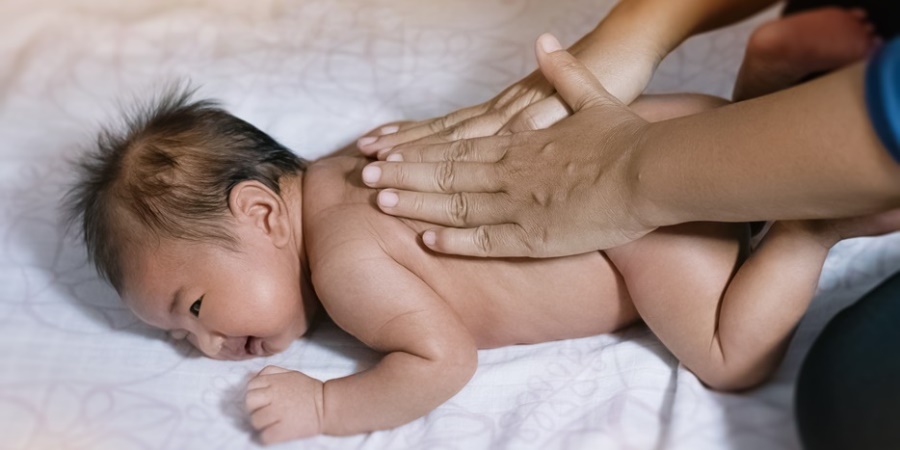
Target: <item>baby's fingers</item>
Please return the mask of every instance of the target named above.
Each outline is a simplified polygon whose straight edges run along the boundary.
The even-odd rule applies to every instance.
[[[291,370],[276,366],[272,365],[267,366],[258,373],[259,376],[276,374],[290,372]]]
[[[299,436],[292,430],[290,425],[284,422],[278,421],[260,431],[260,441],[265,445],[269,445],[303,437],[304,436]]]
[[[252,413],[250,417],[251,425],[255,430],[262,430],[278,423],[281,419],[275,408],[267,406],[260,409]]]
[[[272,404],[272,394],[265,388],[249,389],[245,396],[245,409],[248,413],[253,414],[258,410],[259,410]]]

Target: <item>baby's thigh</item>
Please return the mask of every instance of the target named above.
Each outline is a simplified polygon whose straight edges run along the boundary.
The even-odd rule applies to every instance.
[[[685,224],[660,229],[630,244],[607,252],[611,260],[622,275],[635,306],[643,319],[653,328],[690,327],[697,319],[714,317],[722,297],[734,273],[747,255],[749,234],[747,225],[706,222]]]

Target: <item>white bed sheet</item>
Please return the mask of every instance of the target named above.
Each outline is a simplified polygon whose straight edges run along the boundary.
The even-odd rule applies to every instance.
[[[372,363],[377,356],[332,325],[325,325],[281,355],[238,363],[213,361],[137,322],[86,264],[83,249],[59,227],[58,201],[73,173],[67,161],[91,142],[97,126],[113,117],[117,102],[148,95],[173,78],[188,77],[202,86],[201,94],[219,98],[234,112],[310,159],[347,144],[371,127],[390,120],[426,118],[488,99],[533,68],[532,40],[543,31],[552,31],[568,44],[587,31],[612,7],[613,0],[508,0],[420,0],[194,1],[37,0],[0,2],[0,327],[0,449],[245,449],[258,447],[241,409],[244,381],[268,363],[294,368],[323,379],[341,376]],[[798,332],[783,367],[770,384],[744,395],[719,394],[703,388],[645,328],[637,327],[612,335],[479,352],[480,368],[466,388],[428,416],[398,429],[345,438],[323,437],[286,444],[277,448],[452,449],[506,448],[513,449],[797,449],[791,410],[792,385],[802,356],[827,319],[899,266],[900,240],[890,237],[843,242],[829,257],[813,307]],[[651,86],[654,91],[695,91],[728,96],[748,32],[766,16],[730,29],[693,39],[664,63]]]

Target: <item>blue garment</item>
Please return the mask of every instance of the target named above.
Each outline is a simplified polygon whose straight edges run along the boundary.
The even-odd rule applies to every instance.
[[[900,38],[894,38],[877,52],[870,62],[866,71],[865,90],[867,106],[872,124],[883,144],[897,162],[900,163]]]

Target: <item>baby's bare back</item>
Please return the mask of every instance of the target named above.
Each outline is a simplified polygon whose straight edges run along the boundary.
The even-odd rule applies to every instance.
[[[309,169],[304,186],[304,217],[307,243],[321,249],[339,245],[355,245],[351,241],[376,241],[382,252],[419,278],[450,306],[473,335],[479,349],[524,343],[532,343],[594,335],[614,331],[634,322],[638,317],[621,277],[607,257],[600,252],[555,259],[480,259],[443,255],[432,252],[422,245],[418,236],[431,225],[422,222],[391,217],[380,212],[373,204],[375,191],[360,184],[360,171],[367,160],[359,157],[336,157],[316,162]],[[352,234],[327,232],[334,229],[334,221],[364,223],[363,229]],[[318,273],[315,278],[323,282],[340,279],[346,282],[339,273]],[[310,249],[310,267],[317,271],[316,258],[322,254]],[[330,264],[318,270],[334,270]],[[395,289],[405,289],[399,282]]]

